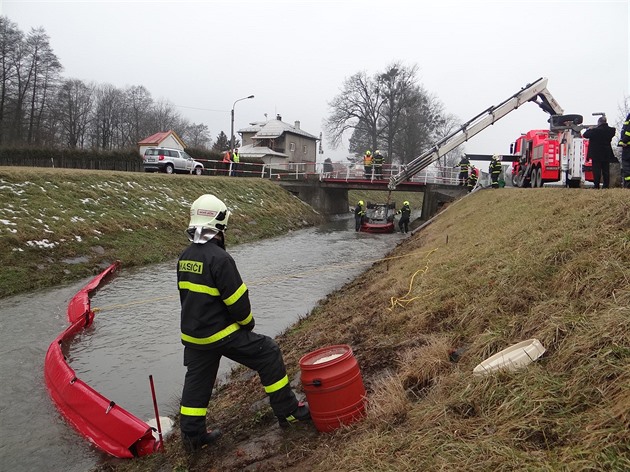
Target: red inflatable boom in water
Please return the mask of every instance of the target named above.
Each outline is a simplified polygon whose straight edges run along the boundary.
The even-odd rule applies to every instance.
[[[64,344],[70,341],[77,333],[91,324],[95,316],[90,306],[90,294],[100,286],[106,277],[119,269],[121,262],[117,261],[93,279],[75,295],[68,305],[67,315],[70,326],[52,342],[47,352],[44,367],[46,385],[50,395],[56,406],[65,418],[83,435],[99,448],[115,457],[126,458],[148,455],[160,449],[162,445],[153,435],[153,430],[149,425],[106,398],[79,379],[67,363],[62,350]]]

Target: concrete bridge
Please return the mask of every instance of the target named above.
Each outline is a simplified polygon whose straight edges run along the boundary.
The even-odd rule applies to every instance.
[[[331,215],[348,213],[350,205],[348,198],[348,190],[365,190],[388,191],[388,180],[351,179],[341,178],[329,178],[321,177],[302,180],[275,180],[278,184],[322,213]],[[408,181],[400,183],[393,192],[401,191],[410,192],[420,192],[424,193],[421,220],[427,220],[434,216],[444,204],[456,200],[466,194],[466,189],[454,183],[444,183],[425,181]]]

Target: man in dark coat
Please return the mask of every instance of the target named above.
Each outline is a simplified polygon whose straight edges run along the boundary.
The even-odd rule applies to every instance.
[[[615,135],[615,128],[608,126],[606,116],[600,116],[596,127],[588,129],[583,133],[583,137],[589,139],[588,151],[587,158],[591,158],[594,178],[594,187],[599,190],[600,178],[603,182],[602,188],[609,188],[610,179],[609,164],[617,161],[612,150],[611,141]]]

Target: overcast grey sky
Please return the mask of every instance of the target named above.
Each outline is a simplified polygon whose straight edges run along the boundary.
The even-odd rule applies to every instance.
[[[323,120],[330,114],[328,103],[337,95],[345,79],[361,70],[373,75],[395,61],[418,66],[420,83],[444,104],[446,111],[465,121],[496,104],[542,76],[549,79],[548,88],[566,112],[585,115],[585,123],[594,122],[592,112],[606,112],[611,123],[620,117],[619,107],[629,92],[629,0],[566,1],[562,0],[528,1],[452,0],[416,1],[330,0],[110,1],[60,1],[0,0],[0,13],[16,23],[23,32],[42,26],[49,36],[52,47],[64,67],[63,76],[119,86],[144,85],[156,100],[167,99],[187,120],[208,125],[213,140],[221,130],[229,134],[232,102],[253,93],[256,98],[239,102],[235,108],[235,129],[280,113],[284,122],[300,121],[302,129],[316,136],[323,131]],[[547,115],[534,104],[526,104],[466,143],[466,153],[508,153],[510,142],[527,129],[547,128]],[[347,141],[337,150],[330,149],[324,133],[324,157],[342,161],[347,155]]]

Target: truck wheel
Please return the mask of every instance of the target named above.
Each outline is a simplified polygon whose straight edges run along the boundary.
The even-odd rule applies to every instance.
[[[541,188],[543,187],[542,176],[542,169],[540,168],[538,168],[536,172],[536,182],[535,186],[539,188]]]
[[[167,164],[165,167],[165,173],[168,174],[172,174],[174,173],[174,169],[172,164]]]
[[[196,167],[194,170],[194,174],[197,175],[202,175],[203,173],[203,169],[200,167]]]

